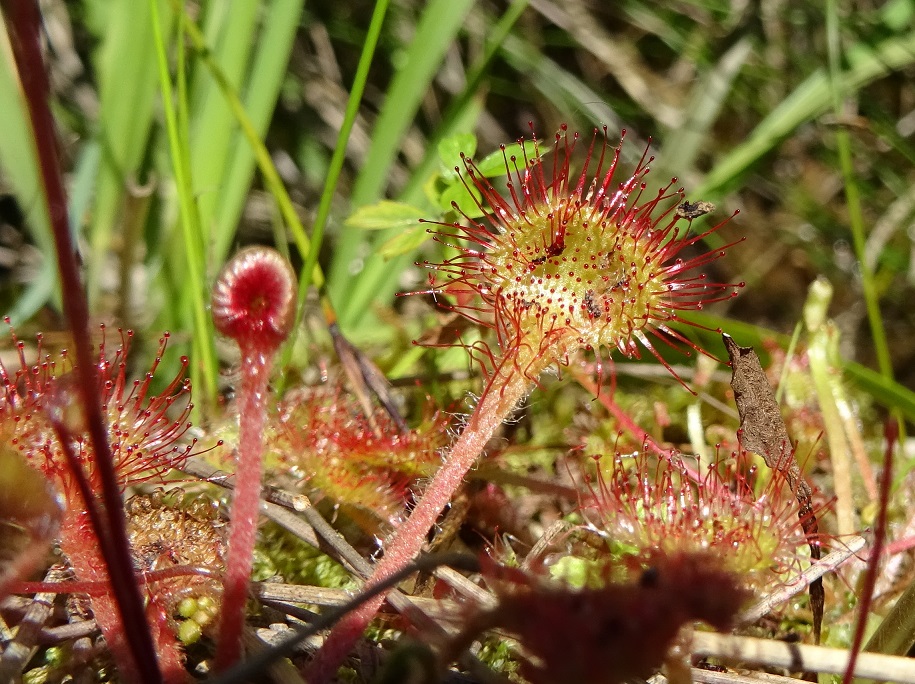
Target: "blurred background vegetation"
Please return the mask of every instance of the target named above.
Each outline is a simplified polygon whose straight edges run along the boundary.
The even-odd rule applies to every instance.
[[[136,0],[43,0],[44,27],[71,207],[93,315],[144,332],[152,345],[162,329],[172,330],[175,345],[192,356],[198,399],[215,396],[217,355],[206,309],[210,284],[235,248],[253,242],[277,244],[301,270],[323,282],[344,334],[379,357],[381,366],[399,376],[415,371],[400,358],[429,321],[429,308],[393,297],[397,291],[421,288],[425,274],[411,264],[443,248],[429,241],[387,259],[378,250],[405,226],[370,232],[347,218],[385,198],[399,200],[433,219],[442,216],[433,187],[448,171],[439,154],[457,134],[475,134],[479,158],[535,129],[548,142],[563,121],[587,135],[598,125],[628,130],[627,156],[637,159],[650,139],[655,183],[676,175],[691,199],[715,202],[714,222],[740,210],[725,230],[725,239],[748,238],[716,266],[716,278],[748,282],[740,297],[704,319],[756,344],[769,332],[788,336],[799,322],[809,283],[822,276],[836,288],[830,311],[841,333],[841,352],[852,378],[886,406],[915,415],[915,246],[915,1],[798,3],[781,0],[474,1],[470,0],[306,2],[302,0],[180,2]],[[28,128],[7,48],[0,75],[0,221],[0,304],[20,328],[61,329],[51,246]],[[293,360],[307,367],[312,346],[300,344]],[[305,312],[319,311],[312,296]],[[339,131],[352,128],[341,146]]]
[[[207,309],[211,285],[228,257],[243,244],[273,244],[301,272],[304,327],[284,358],[287,388],[304,376],[311,381],[333,352],[326,323],[333,322],[393,380],[438,395],[440,371],[467,370],[466,353],[412,346],[441,320],[424,297],[397,299],[396,292],[422,290],[427,274],[413,262],[441,260],[445,247],[427,237],[417,218],[446,219],[459,149],[480,159],[532,131],[548,143],[563,122],[586,137],[605,124],[612,142],[626,128],[625,171],[650,147],[653,183],[660,187],[675,175],[691,201],[713,201],[717,211],[693,223],[694,229],[731,219],[710,241],[711,248],[747,236],[711,267],[719,282],[747,282],[739,297],[694,316],[762,352],[783,398],[789,425],[826,499],[836,492],[829,463],[813,452],[840,449],[843,438],[864,462],[883,458],[880,419],[886,411],[915,421],[915,1],[652,0],[476,0],[269,0],[40,0],[72,223],[94,320],[137,330],[134,344],[152,353],[163,329],[173,333],[161,377],[171,377],[181,353],[190,356],[197,406],[213,408],[220,390],[219,359],[228,353],[214,336]],[[0,304],[25,340],[42,330],[49,346],[67,346],[49,227],[29,126],[4,30],[0,83]],[[732,440],[736,426],[724,372],[705,388],[692,372],[695,360],[674,359],[701,392],[698,399],[684,391],[650,357],[638,371],[616,364],[617,372],[666,378],[668,388],[624,383],[614,398],[624,414],[651,434],[701,456]],[[505,428],[504,470],[552,469],[557,453],[579,443],[586,453],[608,453],[621,444],[617,424],[604,419],[590,393],[574,387],[564,394],[535,393],[526,415]],[[915,485],[899,478],[891,507],[894,540],[915,540],[911,502]],[[877,507],[874,475],[853,471],[855,500],[838,501],[866,528]],[[803,318],[810,285],[829,281],[833,290],[828,316]],[[911,618],[882,629],[900,637],[886,651],[906,652],[915,640]],[[851,600],[839,600],[834,644],[848,644]],[[716,334],[684,331],[718,356],[725,356]],[[915,595],[910,570],[886,597]],[[478,388],[471,380],[440,393],[452,400]],[[795,363],[781,354],[792,338],[799,341]],[[497,469],[483,467],[476,477],[496,481]],[[911,438],[901,474],[914,464]]]

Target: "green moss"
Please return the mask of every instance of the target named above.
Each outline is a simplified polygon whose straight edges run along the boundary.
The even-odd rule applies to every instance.
[[[358,586],[342,566],[322,552],[290,534],[277,525],[270,523],[262,528],[262,540],[256,553],[254,571],[254,579],[259,582],[279,574],[288,583],[348,589],[354,589]]]
[[[484,664],[496,672],[506,676],[515,681],[521,681],[518,674],[519,664],[514,658],[509,643],[503,638],[489,637],[483,642],[480,650],[477,654],[477,658]]]

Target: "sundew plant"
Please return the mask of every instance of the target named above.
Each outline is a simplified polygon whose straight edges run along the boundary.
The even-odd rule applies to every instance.
[[[624,682],[655,675],[686,683],[709,665],[725,680],[749,669],[915,683],[910,454],[915,408],[912,215],[915,0],[855,5],[800,3],[783,10],[721,2],[501,3],[479,0],[224,3],[169,0],[1,1],[0,126],[0,301],[7,331],[0,358],[0,681],[167,682],[424,681]]]

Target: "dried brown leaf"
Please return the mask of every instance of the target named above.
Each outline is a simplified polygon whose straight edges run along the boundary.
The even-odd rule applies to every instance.
[[[728,353],[732,370],[731,386],[734,393],[740,419],[740,441],[741,447],[762,457],[770,468],[784,476],[799,504],[799,517],[811,550],[811,557],[817,561],[821,556],[821,543],[819,538],[817,521],[812,504],[812,489],[803,476],[796,459],[794,450],[773,391],[765,375],[758,357],[752,347],[740,347],[729,335],[723,334],[723,340]],[[810,583],[810,595],[815,642],[819,643],[825,599],[821,577]]]

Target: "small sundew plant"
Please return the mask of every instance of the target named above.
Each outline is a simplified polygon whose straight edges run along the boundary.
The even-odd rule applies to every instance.
[[[192,451],[196,442],[184,444],[181,439],[192,425],[187,421],[193,406],[190,401],[190,380],[185,377],[188,359],[182,356],[180,371],[158,395],[150,391],[159,364],[168,344],[168,332],[161,338],[155,360],[141,380],[127,381],[127,361],[133,331],[120,331],[121,343],[111,356],[106,347],[106,331],[102,325],[102,340],[99,345],[97,363],[103,412],[107,420],[111,452],[121,488],[159,476],[183,463]],[[56,411],[68,427],[73,426],[74,447],[95,491],[99,486],[95,463],[85,434],[80,430],[82,418],[70,402],[73,392],[71,362],[65,351],[57,362],[42,351],[42,337],[38,337],[37,363],[27,363],[24,343],[12,334],[19,356],[19,368],[12,371],[0,366],[3,397],[0,401],[0,432],[26,456],[30,463],[59,484],[69,504],[74,502],[79,495],[73,484],[72,476],[47,419],[46,411]]]
[[[376,411],[370,416],[365,414],[354,397],[340,389],[323,388],[290,393],[280,406],[280,422],[274,445],[282,464],[306,486],[318,490],[338,503],[369,511],[383,521],[396,524],[402,514],[411,489],[420,478],[430,477],[441,464],[439,450],[446,446],[448,435],[446,419],[438,412],[429,412],[415,429],[402,431],[386,412]]]
[[[711,467],[696,481],[678,458],[657,462],[641,453],[631,457],[600,458],[596,487],[591,486],[582,510],[590,521],[587,527],[607,540],[614,549],[637,557],[658,550],[667,553],[684,551],[713,553],[721,566],[733,572],[747,588],[759,591],[769,588],[801,561],[800,551],[807,543],[798,512],[797,501],[779,473],[774,473],[758,496],[751,485],[754,472],[745,453]]]
[[[482,363],[487,381],[471,417],[408,520],[398,527],[372,577],[379,582],[411,561],[420,549],[428,531],[494,433],[548,367],[566,363],[579,350],[618,350],[627,356],[638,356],[639,344],[666,364],[651,342],[650,334],[670,344],[680,343],[697,348],[669,325],[682,320],[679,313],[732,297],[742,285],[710,282],[706,276],[693,270],[724,256],[726,247],[684,259],[681,254],[719,228],[721,223],[694,237],[680,221],[696,214],[680,190],[672,190],[674,181],[651,198],[643,198],[650,159],[643,156],[633,173],[620,180],[617,171],[622,143],[613,148],[605,131],[593,135],[580,173],[571,171],[578,138],[563,127],[556,137],[551,161],[542,156],[535,136],[533,158],[506,156],[507,196],[503,196],[468,158],[464,158],[463,183],[480,197],[476,208],[484,214],[480,220],[471,219],[472,209],[455,207],[464,220],[440,225],[436,238],[458,250],[458,256],[437,264],[424,264],[432,271],[427,291],[441,306],[495,331],[495,345],[473,346],[470,354]],[[316,681],[326,681],[351,648],[381,604],[381,596],[352,613],[339,624],[317,656],[311,672]]]
[[[45,475],[64,499],[64,512],[60,528],[60,546],[80,581],[107,584],[109,578],[83,494],[65,451],[75,454],[77,463],[93,492],[101,491],[98,463],[72,386],[73,368],[65,352],[58,361],[43,352],[39,335],[36,364],[27,362],[24,343],[12,336],[19,353],[19,368],[0,367],[3,396],[0,400],[0,438],[17,448],[31,466]],[[127,378],[127,359],[133,332],[121,332],[121,343],[112,355],[107,349],[104,328],[96,362],[103,410],[117,483],[122,493],[131,485],[158,480],[170,469],[180,467],[191,453],[197,441],[185,444],[182,439],[190,426],[190,382],[184,376],[188,360],[182,357],[182,368],[159,395],[150,391],[157,369],[168,342],[167,334],[160,340],[157,357],[142,379],[130,382]],[[133,668],[113,593],[101,592],[92,596],[92,611],[119,666],[129,673]],[[154,629],[154,644],[165,681],[179,681],[184,677],[183,656],[172,631]],[[101,503],[97,498],[90,503],[97,506]],[[55,425],[63,426],[63,434]]]

